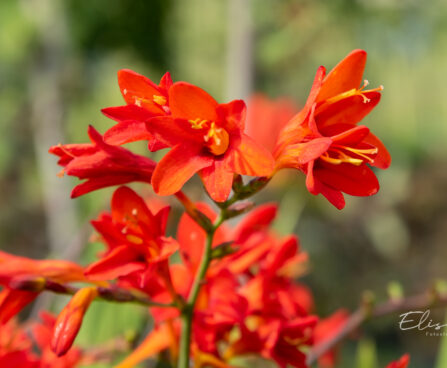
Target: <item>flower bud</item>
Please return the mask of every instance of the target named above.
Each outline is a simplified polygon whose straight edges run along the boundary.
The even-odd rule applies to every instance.
[[[83,318],[90,304],[98,294],[96,287],[88,287],[78,290],[68,304],[64,308],[59,315],[56,321],[51,342],[51,347],[54,353],[58,356],[64,355],[71,347],[83,321]]]

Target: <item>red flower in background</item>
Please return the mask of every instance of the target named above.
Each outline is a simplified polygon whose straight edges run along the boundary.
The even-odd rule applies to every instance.
[[[87,180],[78,185],[72,190],[71,197],[74,198],[101,188],[129,183],[135,181],[150,182],[156,163],[150,159],[143,156],[137,155],[124,148],[110,145],[103,141],[103,137],[90,125],[88,132],[92,144],[75,144],[59,145],[51,147],[49,152],[60,157],[58,164],[64,167],[61,173]]]
[[[252,176],[269,176],[273,169],[273,159],[267,151],[256,143],[244,133],[245,105],[243,101],[236,100],[226,104],[219,104],[205,91],[193,85],[183,82],[177,82],[169,90],[169,104],[171,115],[152,118],[147,123],[147,127],[157,140],[173,148],[159,162],[152,178],[152,184],[156,193],[162,195],[170,195],[180,190],[185,182],[198,172],[211,197],[216,201],[221,202],[227,199],[231,190],[234,173]]]
[[[367,81],[360,87],[366,60],[366,52],[362,50],[354,50],[344,59],[325,77],[325,67],[319,68],[306,105],[286,126],[281,132],[275,152],[277,163],[277,169],[290,167],[299,169],[307,175],[306,186],[312,194],[322,194],[335,206],[340,210],[345,204],[343,193],[358,196],[367,196],[375,194],[379,189],[379,184],[373,172],[366,164],[384,169],[388,167],[391,161],[388,151],[376,136],[371,133],[367,127],[356,125],[379,103],[381,87],[365,91]]]
[[[287,98],[278,98],[273,100],[261,94],[254,94],[249,99],[247,105],[247,120],[245,128],[245,133],[268,150],[270,152],[274,151],[275,145],[281,130],[299,110],[292,100]]]
[[[86,274],[90,279],[101,280],[109,280],[138,271],[144,271],[149,267],[165,261],[178,249],[178,243],[173,239],[164,236],[169,212],[168,206],[162,208],[155,214],[149,209],[144,200],[128,187],[120,187],[114,192],[111,203],[111,213],[103,213],[98,220],[92,221],[93,226],[100,233],[108,248],[99,261],[92,264],[86,269]]]
[[[410,360],[410,356],[407,354],[406,354],[402,356],[398,361],[392,362],[389,364],[388,364],[386,368],[407,368],[409,364]]]
[[[314,333],[314,345],[318,346],[319,345],[330,339],[338,333],[345,324],[349,316],[348,312],[344,310],[338,310],[328,317],[324,319],[320,320],[316,326]],[[331,368],[335,367],[338,353],[338,346],[320,357],[318,360],[318,364],[320,368]]]
[[[78,367],[82,365],[94,363],[96,359],[93,355],[85,353],[77,347],[73,347],[68,353],[63,356],[59,357],[51,350],[50,344],[56,319],[53,315],[47,312],[40,312],[40,322],[34,322],[31,326],[31,334],[29,334],[29,327],[25,324],[21,326],[13,320],[7,324],[2,326],[0,330],[0,367],[41,368],[71,368]]]
[[[149,140],[149,149],[152,151],[167,147],[166,146],[154,140],[153,136],[148,132],[145,125],[145,121],[152,117],[166,115],[170,113],[169,104],[169,90],[172,85],[172,80],[170,74],[166,73],[162,78],[158,86],[148,78],[131,70],[123,69],[118,72],[118,81],[121,92],[127,105],[101,109],[104,115],[116,121],[116,125],[108,130],[104,135],[105,142],[109,144],[118,145],[140,140]]]

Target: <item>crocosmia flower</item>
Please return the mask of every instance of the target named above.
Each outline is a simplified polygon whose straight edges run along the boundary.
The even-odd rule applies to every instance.
[[[101,235],[108,248],[99,261],[92,264],[87,268],[86,273],[89,278],[100,280],[105,280],[127,275],[133,272],[146,270],[149,266],[165,261],[178,249],[178,243],[173,239],[164,236],[169,211],[169,207],[164,207],[154,214],[150,210],[142,198],[129,188],[120,186],[114,193],[111,203],[111,213],[104,213],[96,220],[91,223]]]
[[[60,175],[66,174],[71,176],[75,176],[86,181],[76,186],[71,193],[72,199],[98,189],[106,187],[124,184],[135,181],[150,182],[156,163],[150,159],[140,155],[137,155],[124,148],[108,144],[104,140],[100,133],[90,126],[88,132],[91,142],[90,144],[75,144],[59,145],[51,147],[49,152],[59,157],[58,164],[64,167]]]
[[[390,155],[382,143],[367,127],[357,125],[380,101],[382,87],[367,90],[368,81],[361,82],[366,60],[366,52],[362,50],[354,50],[344,59],[326,76],[324,66],[318,69],[309,97],[304,107],[285,127],[280,134],[274,155],[277,163],[276,169],[287,168],[296,168],[307,174],[306,185],[311,194],[322,194],[335,206],[340,209],[344,207],[345,203],[342,192],[356,196],[367,196],[375,194],[379,189],[379,183],[369,165],[384,169],[390,165]]]
[[[172,85],[172,80],[169,72],[164,75],[158,86],[148,78],[131,70],[123,69],[118,72],[118,81],[120,89],[126,105],[106,108],[102,110],[103,114],[117,122],[117,124],[108,130],[104,135],[105,141],[110,144],[119,145],[140,140],[147,140],[149,143],[149,149],[152,151],[167,147],[156,141],[146,128],[145,121],[150,118],[157,116],[170,115],[168,91]]]
[[[157,194],[164,195],[170,195],[180,190],[185,182],[198,172],[210,196],[216,201],[221,202],[226,200],[231,190],[234,173],[252,176],[269,176],[273,170],[274,163],[270,153],[255,142],[244,133],[245,103],[239,99],[226,104],[219,104],[205,91],[193,85],[183,82],[176,82],[169,90],[169,104],[171,115],[152,118],[147,122],[147,127],[157,140],[173,148],[158,163],[152,179],[152,185]]]

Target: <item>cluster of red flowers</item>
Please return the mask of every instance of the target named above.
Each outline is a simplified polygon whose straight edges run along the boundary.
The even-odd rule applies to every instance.
[[[306,352],[311,346],[324,342],[343,326],[348,314],[341,310],[323,321],[313,314],[313,299],[309,289],[293,280],[305,273],[307,257],[300,249],[296,236],[281,237],[269,228],[277,213],[276,204],[262,205],[253,210],[233,229],[222,223],[228,219],[249,211],[253,203],[237,201],[247,198],[265,186],[275,173],[284,168],[297,169],[306,175],[306,186],[312,194],[322,194],[339,210],[345,206],[343,193],[358,196],[374,195],[380,187],[371,167],[388,168],[391,158],[380,140],[365,127],[357,124],[379,103],[381,87],[366,91],[367,81],[360,87],[367,54],[361,50],[354,50],[326,76],[324,67],[319,68],[308,99],[302,110],[295,114],[294,107],[286,101],[249,113],[250,124],[245,128],[246,105],[241,99],[220,105],[204,90],[185,82],[173,83],[169,74],[165,74],[158,85],[147,78],[130,70],[120,70],[118,80],[126,105],[101,110],[117,123],[102,135],[90,126],[88,132],[91,143],[53,146],[49,152],[58,156],[62,172],[86,181],[73,188],[72,198],[101,188],[139,181],[149,183],[157,195],[175,195],[186,209],[179,222],[176,239],[166,236],[169,207],[157,201],[146,201],[129,187],[121,186],[113,193],[110,212],[102,213],[92,224],[106,248],[97,261],[85,267],[62,261],[37,261],[0,253],[0,283],[5,287],[0,295],[0,321],[3,325],[45,290],[74,295],[55,321],[45,314],[46,327],[55,325],[52,332],[43,334],[47,339],[39,345],[44,352],[48,345],[59,356],[67,356],[91,302],[97,298],[148,305],[156,327],[137,348],[118,367],[130,367],[159,352],[167,351],[174,366],[185,350],[197,366],[229,367],[236,357],[252,354],[274,361],[280,366],[307,367]],[[181,191],[183,186],[197,172],[209,196],[221,211],[216,213],[207,203],[194,203]],[[158,163],[144,156],[133,153],[122,145],[140,140],[147,141],[150,151],[169,149]],[[333,367],[336,352],[332,350],[320,358],[320,366]],[[389,367],[405,367],[409,359],[405,358]],[[71,286],[72,281],[89,285],[78,290]],[[255,97],[252,105],[263,105],[261,97]],[[171,256],[178,251],[181,261],[176,263]],[[245,184],[242,176],[256,177]]]

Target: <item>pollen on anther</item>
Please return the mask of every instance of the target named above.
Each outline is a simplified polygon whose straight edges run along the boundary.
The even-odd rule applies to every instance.
[[[133,211],[131,212],[133,216],[136,216],[138,214],[138,210],[135,208],[131,210]]]
[[[125,87],[125,89],[123,89],[123,93],[125,96],[128,92],[128,91]]]

